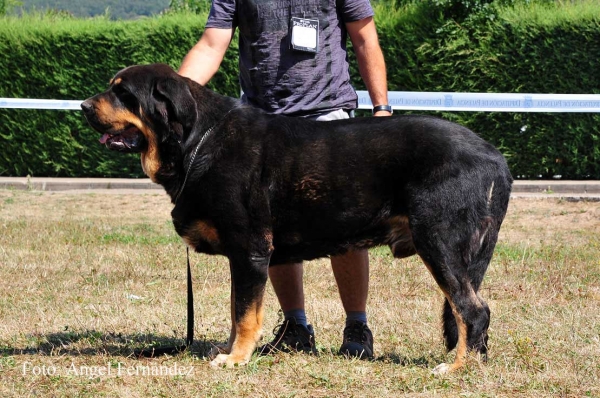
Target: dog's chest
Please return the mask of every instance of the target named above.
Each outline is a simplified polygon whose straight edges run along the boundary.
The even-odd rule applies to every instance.
[[[188,246],[199,252],[211,254],[220,253],[221,241],[218,231],[212,221],[200,219],[182,221],[175,218],[172,219],[177,232]]]

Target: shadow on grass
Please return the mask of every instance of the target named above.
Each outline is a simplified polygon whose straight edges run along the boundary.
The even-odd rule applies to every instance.
[[[415,357],[407,356],[392,352],[384,352],[380,355],[378,355],[374,358],[365,361],[374,363],[399,365],[405,367],[416,367],[429,368],[434,367],[447,360],[446,354],[426,354]],[[332,346],[327,348],[321,348],[319,351],[319,355],[329,356],[346,359],[350,361],[356,361],[357,358],[347,356],[339,353],[337,347]]]
[[[416,357],[409,357],[401,355],[389,353],[384,353],[384,354],[375,358],[374,361],[375,362],[391,363],[403,366],[414,366],[426,368],[438,365],[439,363],[443,362],[443,356],[436,356],[432,355]]]
[[[184,344],[185,339],[164,336],[150,333],[128,334],[99,332],[95,330],[67,331],[32,336],[28,336],[32,341],[29,346],[22,348],[7,346],[0,346],[0,357],[19,355],[38,355],[42,356],[55,355],[78,356],[114,356],[128,358],[146,358],[150,355],[140,355],[141,351],[154,352],[153,358],[163,356],[165,349],[170,356],[190,354],[202,358],[207,357],[212,348],[223,341],[208,340],[202,337],[195,339],[191,349],[185,349]],[[403,366],[412,366],[428,368],[443,362],[443,356],[427,355],[412,357],[391,353],[385,353],[371,360],[376,363],[391,363]],[[332,355],[343,357],[334,351],[330,351]]]
[[[27,355],[55,355],[88,356],[101,355],[120,356],[130,358],[142,358],[152,356],[156,357],[164,355],[163,351],[168,351],[168,355],[177,355],[187,351],[196,356],[206,357],[213,346],[223,342],[208,340],[202,338],[194,340],[191,350],[186,350],[184,345],[185,339],[180,339],[153,334],[137,334],[105,333],[93,330],[86,330],[79,332],[70,332],[70,331],[51,333],[44,335],[31,336],[31,340],[36,340],[29,346],[22,348],[7,346],[0,346],[0,356]],[[141,351],[148,353],[154,351],[154,355],[142,355]]]

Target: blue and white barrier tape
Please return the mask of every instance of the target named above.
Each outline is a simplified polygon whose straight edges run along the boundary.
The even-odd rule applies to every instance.
[[[80,105],[83,101],[67,100],[57,100],[35,99],[26,99],[4,98],[0,98],[0,108],[32,109],[57,110],[81,110]]]
[[[505,94],[485,93],[460,93],[438,92],[396,92],[388,92],[389,104],[396,110],[456,111],[518,112],[567,112],[600,113],[600,95],[590,94]],[[357,91],[359,98],[359,109],[372,109],[372,105],[367,91]]]
[[[600,95],[592,94],[505,94],[483,93],[405,92],[389,92],[388,96],[390,105],[396,110],[449,111],[477,111],[500,112],[565,112],[600,113]],[[80,110],[81,101],[71,100],[56,100],[0,98],[0,108],[63,110]],[[372,105],[367,91],[357,91],[359,98],[359,109],[371,109]]]

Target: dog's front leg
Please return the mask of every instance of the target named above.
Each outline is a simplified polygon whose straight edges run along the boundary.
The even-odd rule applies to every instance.
[[[231,321],[232,325],[228,342],[224,344],[217,344],[213,346],[208,355],[211,360],[215,359],[219,354],[230,354],[236,335],[236,328],[235,305],[235,291],[234,284],[232,278],[231,283],[230,305],[231,313]]]
[[[229,350],[229,353],[218,354],[211,362],[212,367],[232,367],[247,364],[261,336],[263,317],[263,299],[268,273],[269,255],[263,256],[259,255],[231,256],[230,261],[232,288],[232,332],[227,346],[223,351]]]

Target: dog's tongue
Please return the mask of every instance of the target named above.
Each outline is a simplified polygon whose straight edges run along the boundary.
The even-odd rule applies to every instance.
[[[105,144],[108,139],[110,138],[110,134],[105,133],[100,139],[99,141],[101,144]]]

